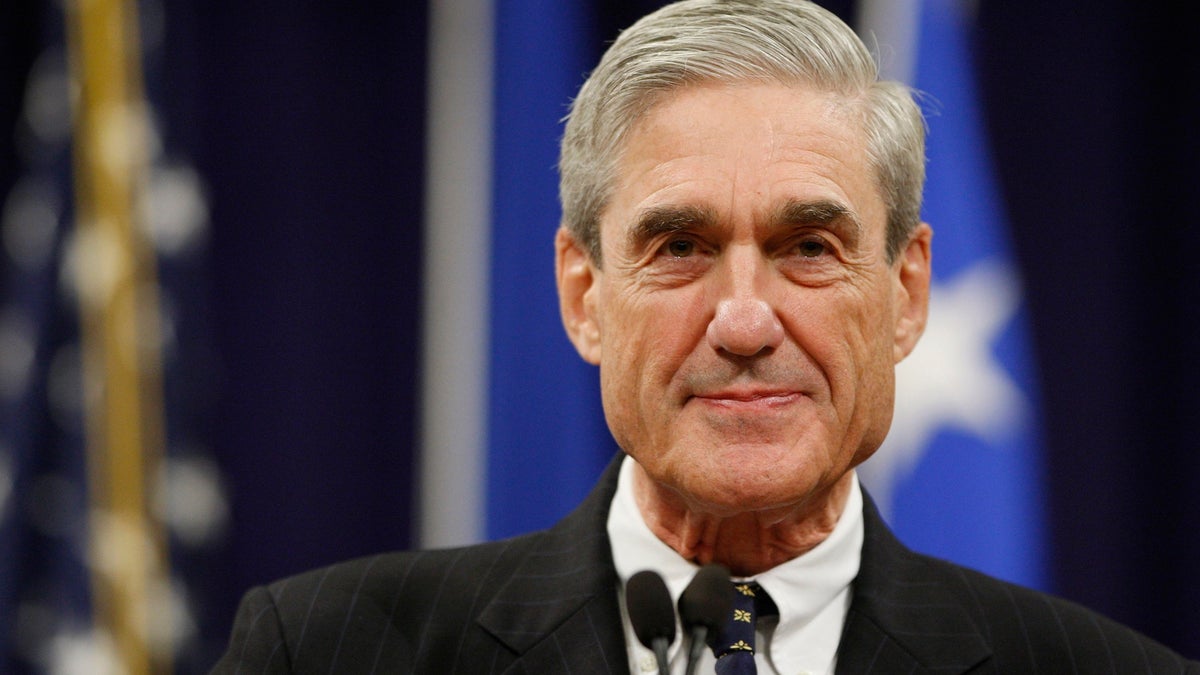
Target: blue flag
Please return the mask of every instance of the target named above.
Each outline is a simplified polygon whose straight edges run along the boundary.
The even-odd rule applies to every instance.
[[[559,223],[556,168],[562,117],[594,60],[587,3],[528,0],[501,0],[497,5],[494,124],[490,374],[488,420],[487,537],[494,538],[548,526],[580,502],[616,449],[602,417],[597,369],[582,361],[566,337],[560,318],[554,278],[553,237]]]
[[[901,538],[914,548],[1037,588],[1046,586],[1043,501],[1035,372],[1019,278],[1008,241],[1004,207],[993,170],[974,74],[971,4],[955,0],[924,0],[920,5],[915,58],[915,81],[928,121],[928,173],[923,218],[932,225],[934,277],[929,326],[915,352],[899,366],[896,411],[892,430],[882,449],[861,468],[864,482]]]

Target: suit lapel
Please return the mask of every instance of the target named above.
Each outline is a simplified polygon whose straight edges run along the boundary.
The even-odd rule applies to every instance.
[[[557,525],[540,536],[511,578],[479,617],[479,624],[518,655],[508,673],[627,673],[626,651],[617,596],[619,583],[612,559],[606,524],[609,508],[616,486],[619,455],[609,466],[595,488],[578,508]]]
[[[617,592],[619,583],[612,561],[606,523],[619,469],[619,457],[611,463],[590,495],[571,515],[540,536],[510,579],[479,617],[479,623],[517,656],[506,673],[628,674]],[[860,573],[854,583],[852,601],[838,651],[838,674],[964,672],[988,658],[991,650],[963,607],[944,587],[944,580],[894,537],[882,519],[870,497],[864,494],[865,535]]]
[[[854,583],[852,600],[838,653],[837,674],[926,672],[963,673],[988,658],[991,653],[987,642],[958,600],[945,589],[944,581],[921,558],[910,551],[890,532],[870,498],[864,494],[865,535],[860,572]]]

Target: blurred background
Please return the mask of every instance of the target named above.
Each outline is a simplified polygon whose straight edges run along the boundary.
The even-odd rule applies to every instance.
[[[340,559],[403,547],[452,545],[548,526],[577,503],[616,451],[599,412],[596,371],[576,358],[557,321],[551,241],[557,224],[556,147],[569,98],[618,30],[663,3],[633,0],[437,0],[432,3],[186,0],[4,1],[0,13],[0,673],[207,672],[224,647],[238,599],[251,586]],[[933,223],[936,283],[929,334],[901,371],[894,434],[863,470],[864,482],[902,538],[916,548],[1072,598],[1200,659],[1200,335],[1200,130],[1200,61],[1186,54],[1200,39],[1198,24],[1153,3],[1051,0],[883,2],[820,2],[860,30],[889,73],[920,88],[930,127],[927,219]]]

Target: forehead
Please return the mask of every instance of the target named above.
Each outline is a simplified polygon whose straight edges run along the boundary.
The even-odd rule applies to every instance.
[[[792,203],[818,203],[839,205],[870,230],[877,229],[881,243],[887,214],[867,154],[865,134],[854,101],[807,86],[757,84],[688,86],[672,93],[649,110],[627,136],[603,227],[627,227],[643,213],[662,208],[700,208],[731,224],[760,221]]]

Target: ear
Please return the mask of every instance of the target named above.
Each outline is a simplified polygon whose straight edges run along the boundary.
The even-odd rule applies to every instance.
[[[556,254],[556,276],[561,315],[566,333],[582,358],[593,365],[600,365],[600,325],[596,307],[599,273],[585,249],[565,227],[560,227],[555,238]]]
[[[928,318],[929,296],[932,272],[930,247],[933,231],[927,223],[921,223],[916,229],[896,262],[895,281],[897,302],[896,309],[896,326],[894,340],[894,361],[898,363],[912,351],[924,331]]]

